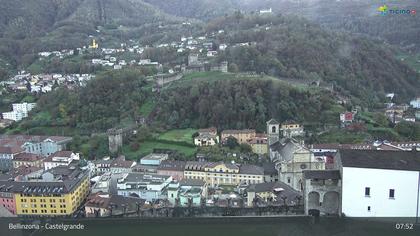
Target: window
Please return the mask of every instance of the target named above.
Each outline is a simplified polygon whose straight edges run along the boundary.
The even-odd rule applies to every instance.
[[[370,187],[365,187],[365,196],[370,196]]]
[[[274,125],[272,128],[272,133],[276,133],[276,127]]]
[[[287,178],[287,183],[290,183],[291,182],[290,178],[291,177]]]
[[[369,205],[367,208],[368,211],[371,211],[371,207]]]
[[[395,190],[394,189],[390,189],[389,192],[389,198],[392,198],[393,199],[395,194]]]

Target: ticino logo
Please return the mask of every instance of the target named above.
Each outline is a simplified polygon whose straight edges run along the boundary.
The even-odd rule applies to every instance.
[[[395,7],[391,8],[390,8],[386,5],[382,5],[384,6],[380,6],[377,10],[381,13],[379,14],[386,15],[390,14],[397,15],[416,15],[416,10],[414,9],[400,9]]]

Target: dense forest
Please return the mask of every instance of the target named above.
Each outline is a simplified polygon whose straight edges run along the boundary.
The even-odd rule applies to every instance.
[[[158,112],[158,119],[165,123],[169,128],[182,128],[191,127],[200,128],[214,126],[220,129],[233,129],[256,128],[261,131],[265,130],[265,122],[274,117],[281,121],[292,120],[301,122],[322,124],[329,123],[336,123],[337,117],[344,108],[336,105],[334,100],[329,92],[315,90],[311,91],[294,88],[275,80],[266,80],[255,78],[238,79],[195,82],[185,87],[165,90],[161,95]]]
[[[85,87],[69,90],[64,88],[60,88],[40,98],[37,103],[37,106],[31,119],[23,121],[19,126],[19,130],[25,130],[37,127],[65,127],[75,129],[75,133],[86,134],[105,131],[109,128],[115,127],[123,123],[129,124],[134,122],[138,115],[138,110],[147,98],[146,82],[142,77],[143,75],[137,71],[123,71],[121,72],[107,72],[99,75]]]

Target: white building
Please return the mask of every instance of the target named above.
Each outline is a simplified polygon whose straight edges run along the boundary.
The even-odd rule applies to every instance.
[[[54,168],[58,166],[69,166],[71,162],[75,161],[80,159],[78,153],[76,154],[71,151],[59,151],[54,153],[44,161],[44,169],[47,170]]]
[[[420,109],[420,97],[418,97],[418,98],[411,101],[410,104],[413,108]]]
[[[159,199],[163,199],[167,198],[165,191],[171,181],[173,180],[171,176],[155,175],[146,175],[138,173],[127,173],[117,180],[117,187],[118,195],[125,196],[137,196],[148,201],[151,201]]]
[[[341,150],[337,156],[337,163],[340,167],[342,182],[341,200],[342,212],[345,216],[354,217],[415,217],[420,214],[419,207],[419,197],[420,193],[419,189],[420,171],[420,152],[416,151],[380,151],[358,150]]]
[[[15,103],[11,105],[13,109],[11,112],[8,112],[2,113],[3,119],[7,119],[15,121],[19,121],[23,119],[24,118],[28,117],[28,113],[36,106],[36,103]]]

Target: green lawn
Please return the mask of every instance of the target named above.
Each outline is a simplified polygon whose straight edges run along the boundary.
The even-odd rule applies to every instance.
[[[143,116],[148,116],[153,110],[155,106],[155,102],[152,100],[148,100],[140,107],[139,112],[139,114]]]
[[[177,151],[189,157],[193,156],[196,152],[196,148],[194,147],[190,147],[180,144],[170,144],[162,142],[156,141],[146,141],[142,143],[140,143],[140,148],[136,151],[132,151],[128,145],[124,145],[123,150],[123,154],[129,159],[138,159],[148,154],[153,152],[153,149],[157,148],[164,149],[172,149]]]
[[[158,136],[158,139],[163,140],[178,142],[185,142],[193,144],[193,142],[192,135],[198,131],[195,129],[189,128],[187,129],[179,129],[171,130]]]

